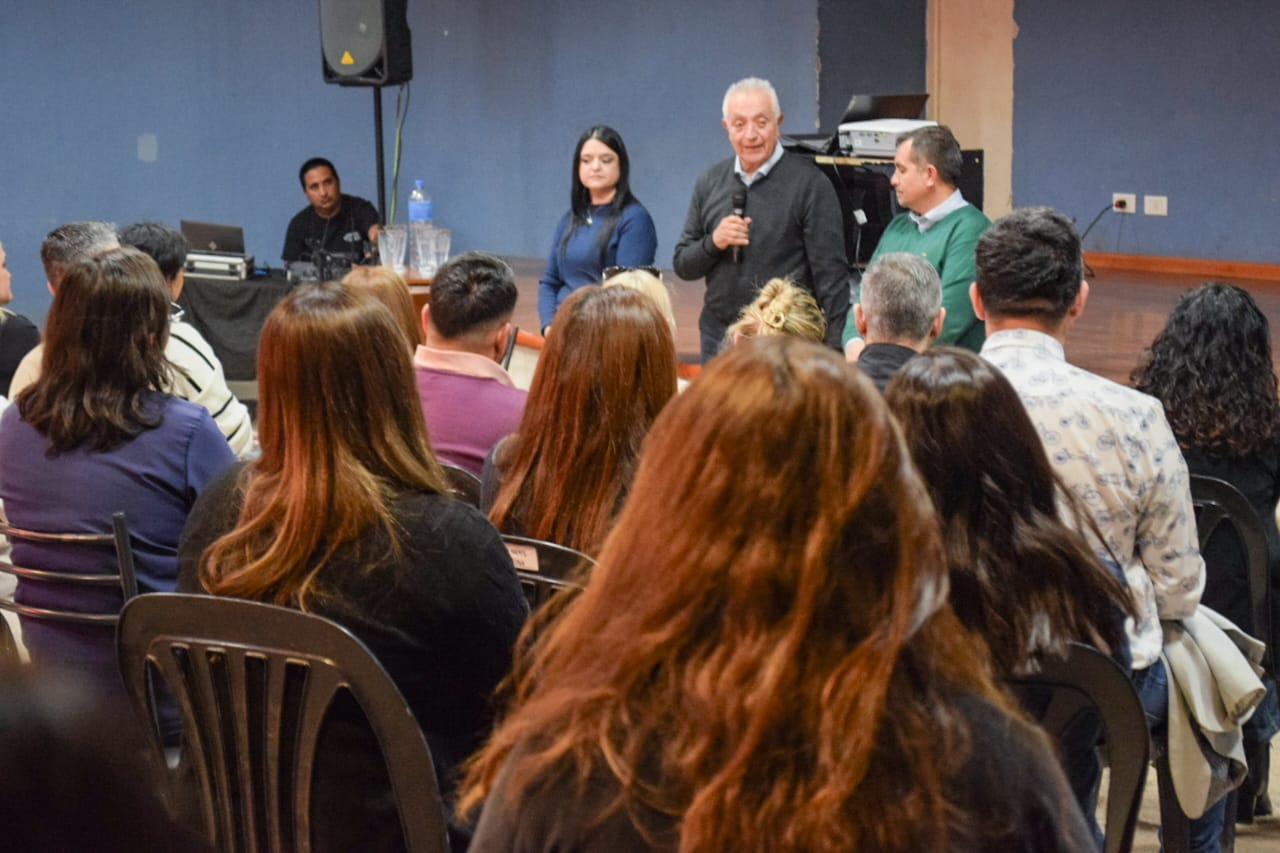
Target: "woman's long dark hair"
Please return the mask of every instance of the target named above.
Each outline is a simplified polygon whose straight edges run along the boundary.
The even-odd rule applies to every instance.
[[[135,248],[113,248],[69,267],[60,284],[48,316],[40,378],[18,396],[17,404],[24,420],[48,438],[51,455],[84,446],[95,451],[108,451],[161,424],[163,410],[150,395],[167,384],[170,366],[165,357],[171,295],[155,261]]]
[[[1273,364],[1268,321],[1248,292],[1226,282],[1207,282],[1183,296],[1129,378],[1137,389],[1160,399],[1172,429],[1182,447],[1225,460],[1245,460],[1280,443],[1280,403]]]
[[[1040,653],[1062,650],[1068,641],[1084,642],[1113,651],[1126,643],[1121,614],[1133,612],[1126,586],[1101,563],[1080,531],[1091,522],[1052,469],[1036,430],[1015,390],[999,370],[971,352],[938,346],[910,360],[886,387],[886,399],[902,426],[911,455],[924,477],[940,518],[951,579],[951,603],[960,620],[986,640],[1002,676],[1025,671]],[[1061,520],[1060,504],[1074,520],[1075,530]]]
[[[620,134],[610,126],[596,125],[586,130],[579,139],[573,153],[571,185],[571,220],[561,239],[558,250],[562,258],[572,233],[580,227],[587,227],[591,207],[590,192],[582,183],[579,174],[579,165],[582,149],[587,141],[596,139],[612,150],[618,156],[619,176],[615,194],[605,213],[606,220],[597,239],[596,250],[602,267],[608,243],[625,207],[637,201],[629,186],[629,155]]]

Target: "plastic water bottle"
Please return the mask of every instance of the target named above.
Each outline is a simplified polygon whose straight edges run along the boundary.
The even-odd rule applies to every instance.
[[[413,189],[408,196],[408,217],[410,222],[431,222],[433,218],[432,211],[432,201],[424,187],[424,181],[416,178]]]
[[[424,180],[416,179],[408,201],[410,265],[422,276],[430,276],[434,274],[435,265],[431,234],[432,202],[424,187]]]

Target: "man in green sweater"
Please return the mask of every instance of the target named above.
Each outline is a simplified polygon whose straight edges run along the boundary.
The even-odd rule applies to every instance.
[[[991,221],[977,208],[965,201],[956,184],[962,165],[961,146],[946,126],[934,125],[914,130],[898,138],[891,182],[903,211],[890,222],[877,246],[871,261],[891,252],[909,252],[924,258],[937,270],[942,282],[942,304],[946,314],[943,330],[934,343],[958,346],[978,352],[985,338],[983,324],[976,318],[968,296],[969,286],[975,279],[975,246]],[[853,311],[844,333],[845,357],[856,362],[865,344],[852,321]]]

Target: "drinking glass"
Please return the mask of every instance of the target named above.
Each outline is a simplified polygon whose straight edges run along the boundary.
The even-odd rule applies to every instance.
[[[408,237],[408,233],[405,225],[386,225],[381,228],[378,235],[378,245],[379,257],[381,265],[392,268],[397,274],[403,274],[405,270],[405,260]]]

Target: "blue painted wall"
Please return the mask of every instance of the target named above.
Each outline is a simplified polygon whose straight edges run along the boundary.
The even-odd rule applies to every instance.
[[[181,218],[243,223],[249,250],[261,258],[278,259],[287,220],[305,201],[296,178],[297,165],[314,152],[329,152],[339,161],[345,184],[356,191],[372,191],[372,97],[367,90],[349,90],[321,83],[317,4],[259,0],[132,0],[107,6],[87,0],[52,0],[26,5],[0,28],[0,51],[6,72],[0,75],[0,231],[14,276],[15,309],[41,323],[49,300],[38,258],[39,243],[50,228],[73,219],[106,219],[121,224],[148,217],[176,224]],[[148,133],[156,137],[155,161],[140,160],[137,140]]]
[[[47,230],[70,219],[199,219],[243,223],[249,252],[277,264],[286,222],[305,202],[295,174],[302,159],[319,152],[336,160],[345,190],[375,199],[372,90],[323,84],[315,0],[132,0],[106,7],[90,0],[50,0],[23,7],[21,25],[0,27],[0,52],[7,72],[0,76],[0,232],[14,276],[15,308],[41,322],[48,303],[37,247]],[[771,78],[780,92],[789,125],[813,127],[817,116],[816,0],[787,4],[758,0],[605,4],[578,0],[532,3],[473,0],[409,0],[415,72],[402,145],[400,207],[415,177],[424,177],[440,221],[454,228],[454,246],[541,257],[567,201],[571,150],[583,128],[602,121],[618,127],[632,152],[633,186],[658,223],[660,263],[668,263],[696,174],[729,150],[719,123],[720,98],[728,82],[751,73]],[[383,93],[390,178],[395,89]],[[155,162],[139,160],[138,139],[146,133],[157,137]]]
[[[1016,205],[1047,204],[1075,216],[1082,227],[1120,191],[1168,196],[1169,217],[1106,214],[1085,242],[1087,251],[1280,262],[1280,115],[1272,102],[1280,86],[1280,7],[1274,0],[1233,0],[1224,3],[1178,0],[1016,0],[1013,194]]]

